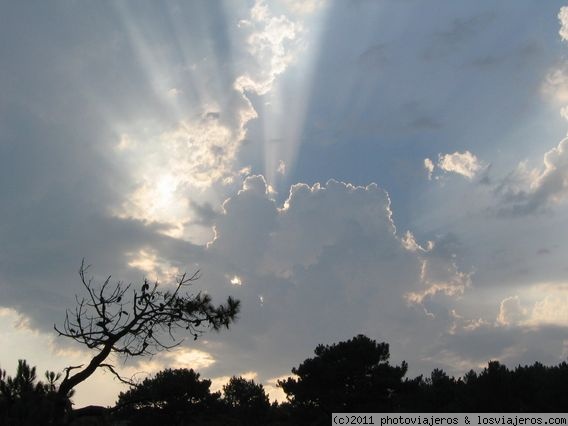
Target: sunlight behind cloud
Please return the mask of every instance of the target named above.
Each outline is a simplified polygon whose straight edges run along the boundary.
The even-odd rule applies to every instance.
[[[330,6],[326,3],[317,1],[303,2],[290,1],[286,4],[291,14],[291,18],[271,16],[266,8],[261,15],[267,23],[256,38],[249,39],[252,51],[258,54],[261,40],[266,39],[272,42],[263,42],[265,51],[269,46],[273,57],[270,61],[270,73],[266,76],[260,76],[258,84],[251,86],[261,88],[270,81],[271,90],[265,95],[265,105],[260,105],[263,127],[264,174],[270,185],[276,186],[283,178],[286,170],[293,170],[302,141],[304,124],[311,95],[315,69],[324,32],[327,12]],[[288,68],[292,68],[291,73],[294,83],[298,88],[294,97],[287,96],[285,83],[275,80],[275,76]],[[256,3],[262,6],[263,2]],[[265,94],[261,91],[257,94]]]
[[[235,275],[230,280],[230,284],[236,286],[241,286],[243,284],[241,278]]]
[[[168,283],[176,279],[174,278],[180,275],[180,270],[165,259],[159,256],[159,254],[154,249],[141,249],[137,252],[130,252],[126,254],[129,259],[128,266],[132,267],[144,272],[147,278],[153,281]]]
[[[145,131],[125,125],[121,125],[120,140],[116,146],[124,161],[135,175],[135,188],[114,212],[118,217],[139,219],[147,223],[155,222],[167,224],[172,228],[161,232],[177,238],[184,236],[184,226],[191,218],[186,194],[204,191],[219,182],[230,186],[242,173],[236,168],[237,155],[247,132],[247,124],[259,115],[249,95],[270,96],[276,80],[297,58],[301,45],[302,23],[293,21],[284,15],[273,15],[265,2],[257,1],[249,12],[249,16],[239,22],[239,27],[228,31],[236,37],[242,37],[246,42],[246,51],[234,53],[242,55],[241,66],[228,91],[221,88],[228,83],[218,78],[210,82],[211,76],[204,71],[212,67],[206,61],[189,66],[187,52],[181,59],[189,68],[178,76],[179,64],[172,63],[172,58],[164,52],[157,50],[152,41],[139,29],[140,25],[129,10],[120,9],[122,18],[127,24],[132,43],[144,66],[149,80],[161,82],[154,90],[167,112],[149,124]],[[198,95],[187,96],[182,81],[177,81],[183,76],[202,88]],[[283,170],[281,161],[270,168],[272,175]],[[146,164],[142,170],[136,166],[140,163]]]
[[[223,386],[227,384],[230,380],[232,376],[220,376],[211,378],[211,392],[222,392]],[[254,380],[256,381],[258,377],[258,373],[254,371],[247,371],[242,373],[236,373],[235,376],[237,377],[241,377],[247,380]]]
[[[503,326],[538,327],[550,325],[564,327],[568,327],[568,284],[562,283],[546,283],[544,284],[537,284],[527,289],[520,292],[520,295],[505,298],[501,303],[497,323]]]
[[[209,367],[216,362],[212,355],[204,351],[196,349],[191,349],[182,347],[170,352],[163,353],[163,356],[172,367],[168,368],[192,368],[197,371],[200,371]]]

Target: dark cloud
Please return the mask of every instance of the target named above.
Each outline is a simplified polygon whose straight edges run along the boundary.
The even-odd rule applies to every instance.
[[[386,64],[388,60],[387,48],[387,44],[377,44],[370,47],[362,53],[359,56],[358,60],[359,64],[372,70],[376,68],[379,68]]]
[[[486,13],[463,18],[462,17],[454,18],[449,28],[442,30],[435,31],[432,35],[432,41],[423,54],[423,58],[427,60],[433,60],[455,52],[466,44],[473,41],[476,37],[496,20],[496,15],[492,12],[484,12]]]
[[[202,204],[195,201],[190,201],[190,206],[197,216],[192,222],[198,224],[205,226],[211,226],[215,223],[215,219],[218,217],[219,213],[212,205],[211,203],[206,202]]]
[[[470,331],[463,331],[450,335],[446,335],[441,339],[443,350],[455,355],[473,366],[481,364],[485,364],[491,360],[498,360],[511,368],[520,365],[532,364],[536,360],[545,364],[556,364],[562,361],[563,348],[565,337],[565,327],[553,326],[542,326],[537,328],[523,327],[499,327],[484,325]]]

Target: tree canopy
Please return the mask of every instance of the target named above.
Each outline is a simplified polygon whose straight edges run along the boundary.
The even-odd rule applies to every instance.
[[[129,406],[136,409],[149,408],[162,409],[167,411],[186,410],[199,410],[205,408],[220,397],[220,393],[210,393],[211,380],[200,379],[200,374],[191,369],[166,369],[157,373],[154,377],[144,379],[142,383],[119,395],[118,406]]]
[[[263,388],[262,384],[255,383],[254,380],[248,380],[242,377],[233,376],[226,385],[223,386],[223,391],[224,401],[233,411],[238,418],[246,425],[253,425],[264,420],[269,411],[270,405],[269,399]]]
[[[381,412],[565,412],[568,399],[568,363],[562,362],[554,366],[546,366],[538,362],[510,369],[498,361],[490,361],[480,373],[471,370],[462,377],[456,378],[437,368],[426,377],[404,378],[407,367],[404,362],[399,366],[390,366],[388,345],[360,335],[349,340],[329,345],[318,345],[314,357],[307,359],[291,371],[298,376],[279,382],[288,397],[288,401],[270,405],[263,385],[234,375],[223,387],[223,393],[211,391],[211,380],[203,379],[195,370],[181,369],[166,369],[121,393],[115,407],[109,410],[92,410],[87,412],[103,412],[106,417],[96,424],[113,424],[114,420],[125,420],[138,425],[168,424],[247,425],[302,425],[329,424],[330,413],[340,411]],[[0,370],[0,424],[21,425],[64,424],[59,418],[54,422],[54,411],[58,397],[57,392],[58,374],[48,371],[43,382],[38,380],[36,369],[20,359],[15,377],[10,377],[4,370]],[[78,416],[81,409],[72,413]]]
[[[308,408],[318,408],[326,412],[371,411],[391,410],[395,408],[396,396],[408,367],[404,360],[400,366],[392,366],[388,363],[390,346],[386,343],[379,343],[363,335],[359,335],[349,340],[331,345],[318,345],[315,350],[315,357],[307,359],[296,368],[291,369],[295,376],[279,382],[292,405]]]
[[[0,369],[0,424],[15,425],[40,425],[49,424],[54,418],[56,410],[62,403],[70,408],[69,398],[74,394],[70,392],[62,402],[56,392],[56,383],[61,375],[50,371],[45,372],[46,382],[39,381],[37,376],[36,367],[32,367],[24,360],[19,360],[15,377],[9,376],[5,370]]]

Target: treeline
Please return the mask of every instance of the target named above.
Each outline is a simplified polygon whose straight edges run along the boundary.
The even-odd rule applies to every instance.
[[[472,370],[460,378],[449,377],[443,370],[435,369],[429,377],[405,378],[408,367],[405,361],[396,366],[389,363],[389,345],[359,335],[351,339],[333,345],[318,345],[313,356],[292,369],[293,377],[278,383],[288,397],[286,402],[271,404],[262,385],[240,377],[232,377],[220,392],[210,392],[211,381],[200,377],[194,370],[180,369],[166,369],[125,392],[121,393],[115,406],[105,410],[98,410],[96,421],[78,418],[77,412],[64,419],[53,420],[56,375],[47,372],[46,383],[36,382],[35,371],[21,361],[14,380],[0,369],[0,425],[53,424],[150,425],[158,424],[181,425],[329,425],[331,412],[564,412],[568,410],[568,364],[563,362],[556,366],[545,366],[539,363],[510,369],[496,361],[491,361],[479,374]]]

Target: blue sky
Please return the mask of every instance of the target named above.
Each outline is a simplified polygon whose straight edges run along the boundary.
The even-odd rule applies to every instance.
[[[76,271],[85,256],[95,277],[137,282],[148,276],[168,286],[179,272],[201,269],[203,276],[196,285],[220,301],[230,294],[243,301],[241,318],[232,330],[183,345],[178,351],[138,361],[116,361],[125,374],[152,373],[166,367],[194,367],[218,387],[235,373],[263,382],[273,398],[280,397],[274,383],[311,354],[317,343],[332,343],[359,333],[390,343],[393,362],[409,361],[411,376],[440,368],[458,376],[495,358],[509,365],[534,362],[556,363],[568,357],[568,268],[567,264],[568,130],[568,9],[559,1],[364,1],[286,1],[98,2],[5,3],[1,6],[0,139],[0,346],[0,365],[10,371],[21,357],[43,369],[59,369],[89,358],[86,351],[54,337],[52,323],[59,323],[81,289]],[[102,373],[77,389],[76,404],[112,404],[121,386]]]

